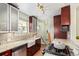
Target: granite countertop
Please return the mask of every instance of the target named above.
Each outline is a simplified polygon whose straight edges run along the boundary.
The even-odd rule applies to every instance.
[[[22,45],[30,43],[40,38],[41,37],[34,37],[26,39],[13,42],[12,42],[5,44],[0,45],[0,53],[10,49],[15,48]]]

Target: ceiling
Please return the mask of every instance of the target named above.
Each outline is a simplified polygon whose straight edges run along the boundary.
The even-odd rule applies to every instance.
[[[19,5],[20,10],[29,15],[37,16],[38,18],[42,20],[46,20],[49,19],[55,15],[57,15],[61,13],[60,11],[62,9],[60,8],[66,5],[70,5],[69,4],[61,3],[41,3],[44,7],[45,13],[44,14],[40,11],[39,10],[37,7],[37,3],[18,3],[18,7]]]

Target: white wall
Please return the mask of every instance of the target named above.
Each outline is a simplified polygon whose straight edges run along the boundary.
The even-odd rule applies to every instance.
[[[49,19],[48,20],[48,32],[49,32],[51,37],[51,41],[55,40],[54,39],[54,28],[53,21],[53,17]]]

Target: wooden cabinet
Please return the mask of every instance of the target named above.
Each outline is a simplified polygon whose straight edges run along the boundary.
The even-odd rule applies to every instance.
[[[12,56],[12,50],[8,50],[2,53],[0,53],[0,56]]]
[[[35,42],[35,45],[34,45],[30,47],[26,46],[29,44],[25,44],[21,46],[13,48],[13,49],[5,51],[5,52],[0,53],[0,56],[32,56],[40,49],[41,45],[41,39],[37,39]]]
[[[34,16],[30,16],[29,19],[29,32],[37,32],[37,18]]]
[[[54,16],[54,37],[56,38],[60,38],[61,36],[61,31],[60,33],[61,28],[60,30],[61,25],[60,27],[61,22],[61,18],[60,17],[62,16],[58,15],[56,16]]]
[[[38,51],[40,49],[41,45],[41,39],[37,39],[36,42],[36,50]]]
[[[32,17],[30,15],[29,20],[29,32],[33,31],[32,30]]]
[[[36,50],[36,46],[34,45],[28,48],[27,49],[27,56],[33,56],[35,54]]]
[[[62,32],[61,29],[61,15],[56,15],[58,16],[54,16],[54,38],[66,39],[67,37],[67,33],[66,32]]]
[[[41,39],[37,39],[35,42],[35,45],[32,46],[28,48],[27,46],[27,56],[32,56],[40,49],[41,45]]]
[[[61,25],[70,25],[70,6],[64,6],[66,7],[62,7],[61,10]]]
[[[17,31],[18,27],[18,9],[10,5],[5,3],[1,3],[0,6],[0,32],[4,32],[13,31]]]

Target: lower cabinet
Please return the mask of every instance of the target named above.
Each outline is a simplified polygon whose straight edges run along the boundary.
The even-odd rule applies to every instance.
[[[41,39],[37,39],[35,42],[35,44],[30,47],[26,46],[29,44],[27,44],[14,48],[1,53],[0,52],[0,56],[32,56],[40,49],[41,45]]]
[[[36,51],[38,51],[40,49],[41,45],[41,39],[37,39],[36,42]]]
[[[27,49],[27,56],[31,56],[35,54],[36,50],[36,48],[34,44],[33,46],[32,46],[28,48]]]
[[[35,42],[35,45],[32,46],[28,48],[27,46],[27,56],[32,56],[40,49],[41,45],[41,39],[37,39]]]
[[[0,53],[0,56],[12,56],[12,50],[7,50],[7,51]]]

